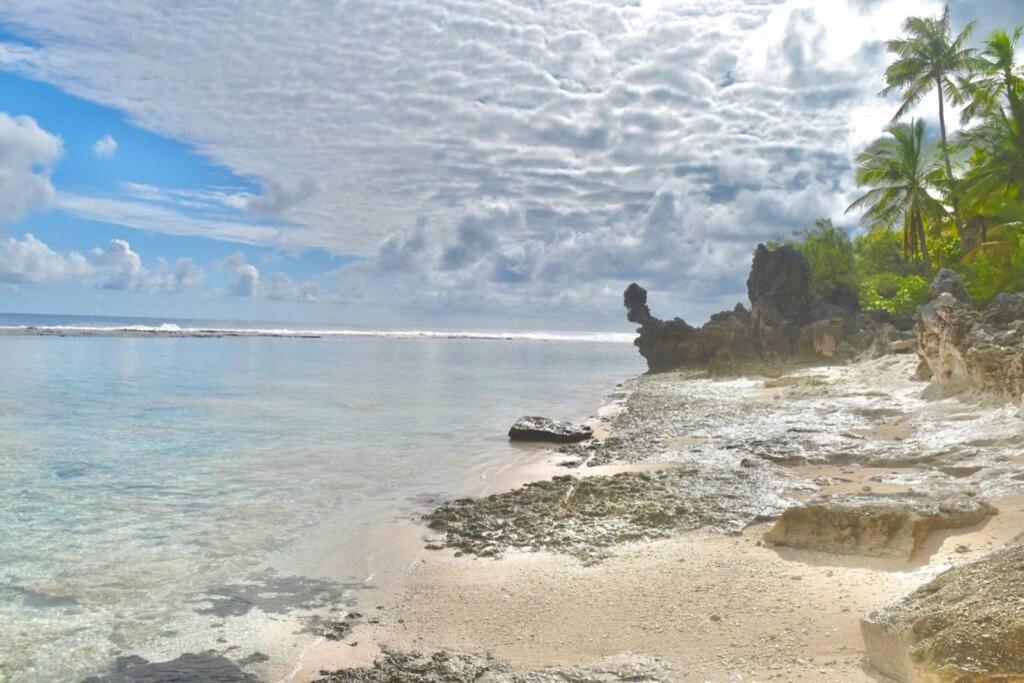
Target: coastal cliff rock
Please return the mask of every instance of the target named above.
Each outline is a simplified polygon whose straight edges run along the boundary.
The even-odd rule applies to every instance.
[[[555,443],[573,443],[590,439],[593,435],[591,426],[562,421],[558,421],[543,417],[533,417],[527,416],[519,419],[510,429],[508,435],[512,441],[539,441]]]
[[[934,531],[972,526],[995,514],[996,510],[987,502],[964,496],[938,500],[922,494],[857,494],[837,496],[825,496],[798,507],[789,508],[765,536],[766,540],[776,545],[847,555],[909,559],[920,549],[930,533]]]
[[[896,603],[867,615],[861,623],[868,661],[877,670],[901,682],[972,683],[984,681],[1024,681],[1024,606],[1020,589],[1024,582],[1024,547],[1017,546],[994,553],[976,562],[951,569]]]
[[[751,308],[748,312],[740,303],[733,310],[717,313],[702,327],[694,327],[679,318],[665,322],[653,316],[647,304],[647,291],[634,282],[625,290],[624,301],[629,321],[640,325],[635,343],[652,372],[692,367],[724,372],[739,371],[752,365],[786,361],[829,362],[850,360],[870,349],[875,342],[884,321],[858,312],[856,293],[839,286],[826,301],[813,301],[810,292],[810,268],[804,256],[793,248],[784,246],[774,250],[760,244],[755,252],[747,285]]]
[[[943,269],[930,287],[934,298],[918,311],[915,327],[919,363],[917,376],[951,388],[976,390],[1001,399],[1020,401],[1024,392],[1024,294],[1000,294],[986,310],[978,311],[970,304],[959,275]]]

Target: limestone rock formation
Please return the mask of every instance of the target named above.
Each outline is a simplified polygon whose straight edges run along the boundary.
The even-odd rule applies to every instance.
[[[986,310],[978,311],[964,298],[958,298],[958,292],[963,289],[963,283],[954,272],[943,270],[931,286],[936,297],[919,310],[915,326],[919,359],[918,377],[957,389],[977,390],[1001,399],[1019,401],[1024,393],[1024,294],[1001,294]]]
[[[840,554],[909,559],[919,550],[930,533],[939,530],[972,526],[995,514],[996,510],[985,501],[963,496],[946,499],[940,501],[923,494],[862,494],[821,497],[801,506],[789,508],[765,536],[766,540],[776,545]]]
[[[593,434],[590,426],[563,421],[558,421],[543,417],[535,417],[527,416],[519,419],[509,430],[509,439],[517,441],[539,441],[557,443],[573,443],[590,439]]]
[[[804,256],[793,248],[784,246],[774,250],[760,244],[755,252],[747,285],[751,308],[749,312],[739,303],[734,310],[717,313],[702,328],[693,327],[680,318],[664,321],[654,317],[647,306],[647,291],[634,282],[625,292],[624,301],[629,321],[640,325],[636,344],[653,372],[689,367],[725,372],[740,371],[751,365],[790,360],[817,362],[845,361],[856,357],[872,346],[883,321],[858,311],[856,293],[839,286],[826,301],[813,301],[810,292],[810,268]]]
[[[874,668],[898,681],[940,683],[979,683],[983,681],[1024,681],[1024,605],[1020,588],[1024,583],[1024,547],[1016,546],[992,554],[978,561],[951,569],[896,603],[867,615],[861,624],[868,660]]]

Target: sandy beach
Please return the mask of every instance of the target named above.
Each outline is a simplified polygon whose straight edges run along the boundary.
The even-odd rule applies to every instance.
[[[921,586],[949,567],[976,559],[1011,542],[1024,526],[1024,499],[1010,473],[1020,462],[1018,423],[990,429],[1015,408],[949,399],[938,403],[919,398],[925,384],[912,381],[913,357],[895,356],[844,367],[806,369],[776,379],[708,380],[680,374],[633,380],[592,420],[599,443],[636,439],[636,411],[667,391],[682,398],[659,415],[643,415],[645,430],[660,424],[656,439],[639,441],[639,450],[606,466],[565,468],[567,449],[526,448],[507,464],[485,474],[473,496],[493,496],[557,476],[611,479],[613,474],[675,471],[735,450],[732,440],[761,421],[791,425],[771,435],[765,427],[757,467],[771,468],[770,481],[786,482],[783,507],[831,494],[969,491],[987,498],[1000,513],[973,527],[934,532],[908,559],[844,555],[776,546],[763,540],[773,521],[752,518],[739,533],[724,533],[712,523],[606,546],[598,561],[581,560],[569,544],[563,553],[502,546],[498,559],[445,549],[438,533],[413,520],[379,528],[375,562],[346,638],[314,646],[290,680],[311,682],[340,669],[371,666],[385,652],[444,653],[494,665],[509,679],[535,680],[613,680],[730,681],[734,680],[859,681],[886,680],[866,663],[860,618]],[[382,670],[352,669],[328,680],[398,680]],[[974,463],[974,468],[950,469],[953,460]],[[765,404],[774,409],[760,417],[752,407]],[[718,412],[719,418],[709,424],[700,411]],[[972,437],[978,429],[990,435],[982,444]]]

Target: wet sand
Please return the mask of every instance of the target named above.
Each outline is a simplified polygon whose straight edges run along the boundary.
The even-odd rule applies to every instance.
[[[777,404],[775,418],[791,425],[771,438],[735,458],[757,456],[781,480],[801,482],[786,494],[791,503],[820,494],[968,490],[985,493],[1001,513],[972,528],[932,533],[923,549],[908,561],[777,548],[762,540],[771,523],[753,521],[737,536],[697,529],[654,540],[614,545],[599,563],[588,564],[571,555],[503,548],[500,560],[436,549],[439,534],[414,521],[382,527],[367,590],[359,599],[360,620],[348,638],[312,648],[290,681],[315,681],[323,670],[370,666],[385,646],[398,651],[479,653],[492,656],[522,670],[553,666],[591,666],[610,657],[643,661],[654,656],[667,667],[648,680],[709,681],[754,680],[871,681],[884,679],[866,665],[859,621],[864,614],[904,595],[951,566],[979,558],[1015,539],[1024,527],[1024,494],[1017,479],[1024,453],[1018,424],[997,433],[993,428],[1011,409],[950,402],[940,406],[917,399],[923,386],[909,380],[910,360],[899,358],[850,368],[805,370],[788,379],[707,387],[711,404],[738,387],[749,393],[750,404]],[[587,478],[621,472],[683,467],[732,454],[731,442],[739,435],[704,427],[708,416],[666,416],[656,449],[644,439],[645,458],[595,467],[584,465],[569,471]],[[565,454],[530,447],[511,462],[486,473],[475,496],[511,491],[527,482],[566,474]],[[627,401],[621,396],[595,425],[602,440]],[[819,414],[794,423],[803,400],[811,400]],[[978,431],[988,433],[994,443],[976,443]],[[777,456],[788,449],[801,455],[791,461]],[[681,378],[679,389],[694,388]],[[879,463],[891,455],[896,465]]]

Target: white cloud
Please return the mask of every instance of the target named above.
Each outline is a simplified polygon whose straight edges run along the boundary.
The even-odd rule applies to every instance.
[[[98,158],[107,159],[112,158],[116,155],[118,148],[118,143],[111,135],[107,134],[96,141],[93,146],[94,153]]]
[[[144,229],[295,249],[313,247],[365,256],[360,265],[345,269],[346,291],[373,297],[400,287],[410,300],[446,301],[454,305],[571,303],[604,307],[623,280],[636,278],[685,297],[686,313],[725,296],[740,297],[750,248],[756,240],[786,234],[828,214],[839,218],[851,194],[850,157],[885,124],[893,108],[876,98],[886,60],[882,40],[896,36],[908,12],[940,12],[940,0],[681,0],[538,3],[521,0],[356,0],[295,5],[259,0],[244,14],[213,2],[184,15],[165,12],[157,0],[133,2],[130,11],[118,0],[8,0],[0,10],[0,21],[28,39],[24,44],[0,44],[0,64],[122,110],[149,129],[195,144],[199,152],[262,185],[260,195],[229,188],[199,192],[136,187],[127,201],[62,194],[59,205],[83,217]],[[1024,21],[1024,9],[1012,0],[955,0],[954,11]],[[260,271],[247,262],[238,266],[236,293],[259,296]],[[279,281],[266,292],[302,288]]]
[[[61,139],[40,128],[34,119],[26,116],[11,116],[0,111],[0,226],[18,220],[29,211],[49,208],[53,202],[55,194],[50,178],[54,166],[62,155],[63,147]]]
[[[240,252],[234,252],[221,264],[225,269],[235,274],[236,278],[230,287],[230,293],[235,296],[246,297],[256,297],[260,283],[260,272],[254,265],[248,263],[244,254]]]
[[[215,218],[185,214],[175,208],[150,201],[139,201],[102,197],[87,196],[63,191],[56,196],[56,207],[86,220],[104,222],[144,231],[175,235],[196,236],[245,244],[270,244],[283,243],[278,229],[240,222],[226,218]],[[151,189],[160,192],[156,187]]]
[[[128,242],[118,239],[112,239],[106,249],[95,248],[92,252],[91,262],[97,274],[102,276],[101,288],[126,291],[158,292],[175,293],[182,292],[198,284],[206,275],[190,258],[179,258],[173,265],[161,258],[157,260],[157,267],[151,270],[144,267],[140,256],[132,250]]]
[[[64,254],[55,251],[31,234],[27,234],[22,239],[10,238],[0,244],[0,282],[20,284],[37,283],[79,282],[91,286],[95,285],[105,289],[129,291],[179,293],[196,286],[205,276],[204,272],[189,258],[178,259],[173,265],[159,258],[155,268],[147,270],[138,254],[124,240],[112,239],[106,249],[94,248],[88,258],[75,251]]]
[[[93,271],[92,267],[81,254],[74,252],[64,255],[57,253],[30,234],[19,240],[9,236],[5,242],[0,242],[0,282],[15,283],[30,283],[53,282],[81,276],[90,276]]]

